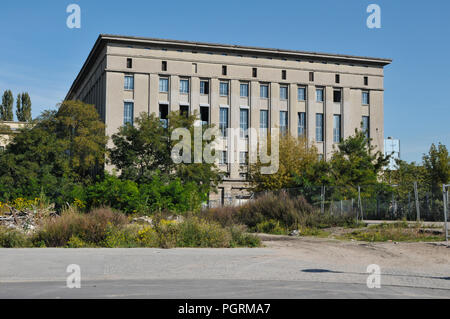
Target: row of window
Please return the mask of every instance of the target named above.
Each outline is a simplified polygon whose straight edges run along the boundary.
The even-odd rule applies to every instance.
[[[169,90],[169,78],[160,78],[159,83],[159,91],[166,94]],[[180,94],[188,94],[190,90],[189,81],[188,79],[180,79]],[[240,97],[249,98],[249,83],[240,83]],[[221,96],[228,96],[229,92],[229,82],[220,82],[219,92]],[[260,84],[260,97],[265,99],[269,98],[269,84]],[[125,90],[134,90],[134,77],[126,75],[125,78]],[[306,87],[297,87],[297,97],[298,101],[306,101]],[[202,80],[200,83],[200,94],[209,94],[209,81]],[[280,100],[288,100],[288,86],[280,86]],[[316,102],[324,102],[324,88],[316,88]],[[340,88],[333,91],[333,101],[339,103],[341,102],[342,93]],[[367,105],[369,104],[369,91],[362,91],[362,104]]]
[[[240,138],[248,138],[249,118],[249,109],[240,109]],[[227,137],[227,128],[229,128],[229,108],[220,108],[219,130],[221,131],[222,136]],[[320,113],[316,113],[316,142],[324,142],[324,114]],[[341,115],[334,115],[333,120],[333,142],[338,143],[341,139]],[[269,124],[269,115],[268,110],[260,110],[260,134],[267,136]],[[124,102],[124,124],[128,123],[133,124],[134,106],[134,102]],[[298,136],[305,136],[306,132],[306,112],[298,112]],[[288,111],[280,111],[280,134],[284,135],[287,134],[288,126]],[[159,115],[162,122],[167,126],[168,112],[168,105],[160,105]],[[202,124],[209,124],[209,107],[201,107],[200,114]],[[369,138],[369,126],[370,120],[368,116],[362,116],[362,130],[366,133],[366,137]],[[181,106],[179,112],[188,114],[189,110],[188,106]]]
[[[161,64],[161,71],[167,71],[168,69],[167,65],[167,61],[162,61]],[[228,73],[228,69],[227,65],[222,65],[222,75],[226,76]],[[286,81],[287,77],[287,70],[282,70],[281,73],[281,79]],[[258,73],[257,68],[252,68],[252,77],[256,79]],[[315,73],[313,72],[309,72],[309,80],[310,82],[314,82],[314,77]],[[132,65],[132,60],[131,58],[127,58],[127,68],[132,68],[133,64]],[[335,83],[339,84],[340,82],[340,74],[335,74]],[[368,86],[368,76],[364,76],[363,78],[363,82],[365,86]],[[194,73],[197,73],[197,64],[193,62],[193,67]]]

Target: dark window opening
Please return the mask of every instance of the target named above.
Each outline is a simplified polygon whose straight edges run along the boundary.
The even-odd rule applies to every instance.
[[[340,83],[340,76],[341,75],[337,74],[335,76],[335,83]]]
[[[227,75],[227,66],[223,65],[225,66],[222,66],[222,75]]]
[[[257,68],[253,68],[252,71],[252,75],[253,77],[257,77]]]
[[[180,106],[180,115],[185,116],[187,118],[189,114],[189,106],[185,105],[181,105],[183,106]]]
[[[368,84],[368,77],[364,77],[364,85],[367,86]]]
[[[132,59],[131,58],[127,58],[127,68],[132,68]]]
[[[160,104],[159,107],[159,114],[160,120],[162,123],[164,128],[168,128],[168,105],[164,104]]]
[[[162,61],[162,71],[167,71],[167,61]]]
[[[287,71],[286,70],[282,70],[282,80],[286,80],[287,76]]]
[[[337,103],[340,103],[341,101],[341,90],[334,90],[333,95],[333,101]]]
[[[309,72],[309,81],[313,82],[314,80],[314,72]]]
[[[202,125],[208,125],[209,123],[209,107],[200,107],[200,113]]]

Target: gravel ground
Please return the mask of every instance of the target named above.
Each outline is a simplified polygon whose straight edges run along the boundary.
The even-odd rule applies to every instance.
[[[99,297],[122,298],[300,298],[401,298],[429,297],[450,298],[450,248],[443,243],[367,243],[314,238],[292,238],[284,236],[265,236],[265,248],[220,249],[0,249],[0,298],[95,298]],[[69,289],[65,287],[67,275],[66,269],[69,264],[78,264],[81,268],[82,289]],[[378,264],[381,269],[381,289],[368,289],[366,283],[368,275],[366,271],[369,264]]]

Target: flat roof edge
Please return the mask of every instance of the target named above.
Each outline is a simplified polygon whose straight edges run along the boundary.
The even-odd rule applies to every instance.
[[[100,37],[106,40],[112,40],[128,42],[153,43],[155,44],[195,46],[214,49],[231,50],[239,50],[252,52],[256,53],[297,55],[308,56],[312,58],[345,59],[353,60],[363,62],[369,62],[382,64],[386,65],[390,64],[394,60],[387,58],[382,58],[361,56],[315,52],[284,49],[268,48],[251,46],[247,46],[224,44],[192,41],[176,40],[130,36],[126,36],[107,34],[101,34]]]

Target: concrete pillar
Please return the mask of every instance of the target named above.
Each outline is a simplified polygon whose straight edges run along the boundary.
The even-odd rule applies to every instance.
[[[333,100],[333,87],[327,86],[324,91],[325,95],[324,116],[324,158],[328,160],[331,158],[332,151],[333,145],[333,126],[334,110],[333,105],[334,107]]]
[[[170,77],[170,103],[169,112],[179,111],[180,93],[179,95],[180,85],[180,80],[179,76],[174,75]]]
[[[159,92],[159,76],[156,74],[150,74],[149,93],[149,108],[148,110],[149,114],[154,114],[159,117],[159,98],[158,100]]]

